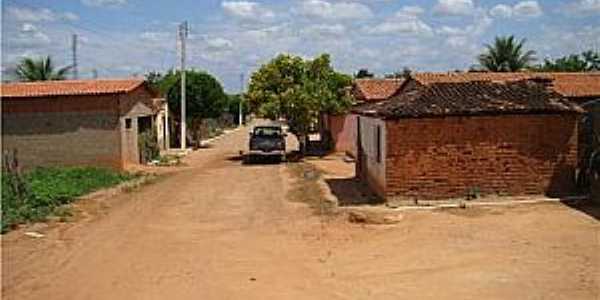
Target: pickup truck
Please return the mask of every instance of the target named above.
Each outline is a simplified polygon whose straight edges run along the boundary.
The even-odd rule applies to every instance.
[[[249,154],[246,156],[247,162],[251,162],[256,156],[276,156],[280,161],[285,160],[286,150],[285,134],[282,127],[278,125],[271,125],[267,126],[257,126],[250,132],[249,147]]]

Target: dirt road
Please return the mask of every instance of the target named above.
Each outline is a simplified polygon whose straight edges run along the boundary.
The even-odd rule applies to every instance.
[[[597,217],[560,205],[542,205],[511,208],[471,209],[468,213],[451,211],[410,213],[396,226],[363,226],[347,223],[343,218],[323,219],[305,205],[288,201],[286,197],[293,184],[290,171],[282,164],[242,166],[235,157],[246,141],[247,135],[243,129],[218,141],[213,148],[193,153],[187,160],[188,168],[134,192],[119,195],[99,205],[97,213],[75,222],[43,229],[44,238],[32,239],[17,231],[3,236],[2,279],[3,299],[510,299],[598,299],[600,292],[600,227]]]

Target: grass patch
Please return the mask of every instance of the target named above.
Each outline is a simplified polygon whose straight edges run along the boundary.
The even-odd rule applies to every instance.
[[[292,188],[289,192],[288,197],[292,202],[298,202],[307,204],[317,215],[332,215],[335,211],[335,205],[328,201],[327,202],[319,185],[319,181],[322,175],[320,171],[311,164],[302,162],[289,164],[287,165],[295,179]]]
[[[18,175],[6,173],[2,173],[2,216],[1,229],[3,233],[13,228],[19,224],[30,222],[43,221],[50,215],[57,215],[62,218],[66,218],[69,214],[62,206],[69,203],[78,197],[99,189],[110,187],[136,177],[133,175],[121,173],[106,169],[89,167],[73,167],[71,168],[41,168],[35,169],[22,175]]]

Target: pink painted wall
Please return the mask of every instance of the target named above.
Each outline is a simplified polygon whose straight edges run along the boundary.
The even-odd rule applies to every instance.
[[[356,146],[357,124],[357,116],[352,114],[348,114],[346,115],[326,115],[327,129],[330,131],[335,144],[335,150],[339,152],[344,152],[356,158]]]

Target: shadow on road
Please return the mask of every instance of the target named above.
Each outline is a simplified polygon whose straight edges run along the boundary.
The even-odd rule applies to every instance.
[[[225,158],[229,161],[236,162],[240,162],[244,165],[274,165],[284,163],[286,161],[282,161],[280,157],[274,156],[267,156],[269,155],[262,156],[258,155],[256,156],[250,157],[246,154],[239,155],[235,155]]]
[[[576,200],[574,201],[568,200],[564,201],[562,201],[562,203],[571,208],[582,212],[597,220],[600,220],[600,204],[594,202],[590,200]]]
[[[383,199],[377,196],[363,183],[357,178],[353,177],[351,178],[333,178],[325,179],[326,184],[328,185],[331,191],[338,200],[338,205],[341,206],[374,205],[384,203]]]

